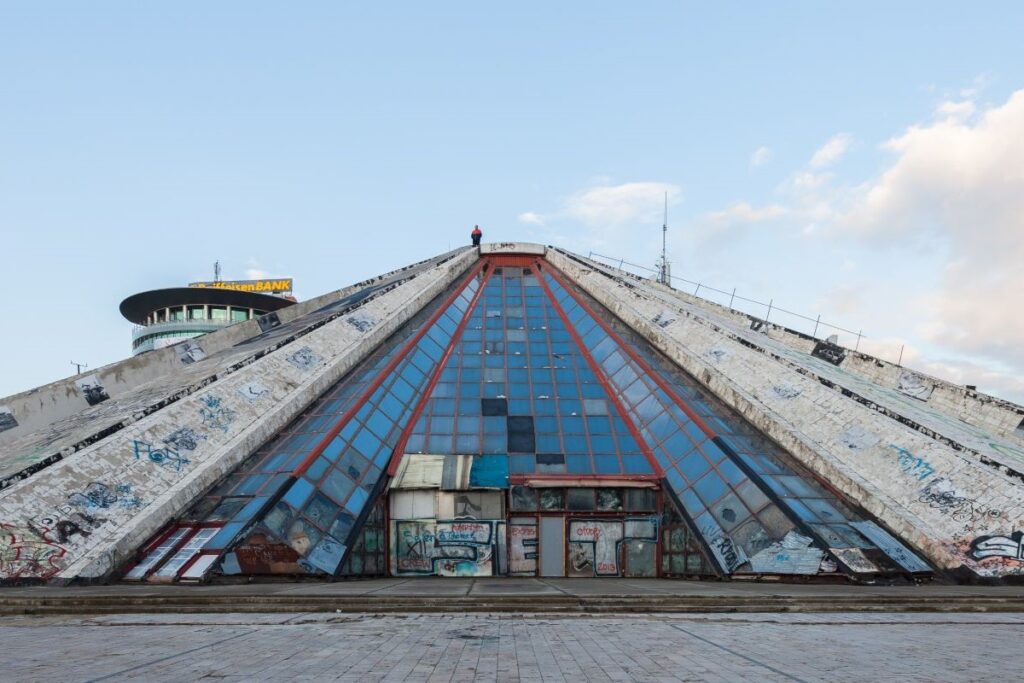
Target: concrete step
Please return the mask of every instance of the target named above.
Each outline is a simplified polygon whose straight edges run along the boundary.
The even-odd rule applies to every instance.
[[[812,596],[771,595],[631,596],[471,596],[449,597],[416,595],[412,596],[264,595],[222,595],[177,593],[173,595],[20,596],[0,595],[0,615],[60,614],[286,612],[371,612],[461,613],[470,612],[608,614],[732,612],[1024,612],[1024,596],[880,596],[876,595]]]

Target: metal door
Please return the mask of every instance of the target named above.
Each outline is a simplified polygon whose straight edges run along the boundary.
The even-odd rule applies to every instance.
[[[556,516],[540,518],[539,540],[540,568],[539,575],[547,577],[565,577],[565,559],[564,518]]]

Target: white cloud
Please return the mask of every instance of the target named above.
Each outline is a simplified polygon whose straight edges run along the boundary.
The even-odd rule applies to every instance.
[[[926,278],[912,312],[899,322],[917,339],[927,343],[929,358],[916,358],[917,368],[952,381],[976,384],[997,393],[1024,396],[1024,367],[1024,253],[1024,89],[995,106],[983,107],[974,98],[948,98],[936,105],[933,119],[911,126],[879,147],[892,155],[878,175],[858,185],[837,177],[830,169],[851,146],[851,136],[837,135],[815,153],[807,168],[796,171],[777,189],[784,201],[775,209],[813,241],[826,236],[832,243],[849,238],[868,251],[857,259],[864,263],[862,284],[900,285],[907,296],[915,281]],[[708,215],[722,221],[762,215],[744,201]],[[867,267],[874,253],[880,263],[904,263],[906,267],[889,273]],[[886,302],[865,298],[861,311],[879,310]],[[856,315],[856,301],[849,300],[841,307]],[[899,347],[880,355],[894,360]],[[945,260],[939,271],[928,264]]]
[[[947,101],[940,104],[937,108],[936,112],[940,117],[957,122],[966,120],[972,116],[976,109],[975,105],[971,100],[957,101]]]
[[[823,168],[831,166],[838,162],[845,154],[851,145],[853,140],[849,134],[845,133],[840,133],[834,136],[815,152],[811,158],[809,164],[813,168]]]
[[[660,222],[666,193],[670,204],[676,203],[681,195],[680,187],[672,184],[660,182],[633,182],[617,185],[602,185],[585,189],[574,194],[567,198],[562,214],[592,228],[613,229],[630,226],[634,227],[639,223]]]
[[[639,239],[656,238],[659,244],[666,193],[670,207],[681,202],[682,192],[679,186],[664,182],[637,182],[613,184],[606,178],[593,178],[588,186],[563,198],[556,210],[541,213],[529,211],[518,214],[519,223],[544,229],[533,238],[540,241],[570,244],[584,252],[590,249],[618,255],[634,253]]]
[[[250,268],[245,271],[245,278],[252,280],[267,279],[269,276],[268,272],[264,270],[256,268]]]
[[[934,342],[963,353],[978,354],[1024,366],[1024,319],[1019,310],[1024,298],[1024,112],[1024,89],[1013,94],[1004,104],[982,111],[973,123],[957,116],[948,116],[952,108],[940,106],[939,119],[927,125],[911,126],[901,135],[886,142],[882,147],[896,154],[894,161],[882,174],[858,189],[837,225],[846,232],[883,245],[904,244],[911,240],[939,242],[947,245],[951,256],[942,275],[942,287],[935,295],[920,333]],[[964,106],[951,111],[967,111]]]
[[[770,161],[772,153],[770,148],[766,146],[761,146],[754,151],[749,162],[751,167],[758,167],[764,165]]]
[[[740,201],[724,209],[705,214],[705,218],[714,224],[746,224],[760,222],[780,217],[787,213],[786,207],[774,204],[756,208],[744,201]]]

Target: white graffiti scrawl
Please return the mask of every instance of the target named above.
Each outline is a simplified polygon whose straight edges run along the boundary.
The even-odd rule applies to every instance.
[[[1024,562],[1024,531],[1016,531],[1009,536],[993,535],[982,536],[975,539],[971,544],[970,554],[974,559],[981,560],[991,558],[1007,558]]]

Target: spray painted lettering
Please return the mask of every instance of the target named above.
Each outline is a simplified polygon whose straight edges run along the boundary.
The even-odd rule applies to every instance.
[[[1010,536],[994,535],[987,535],[976,538],[971,544],[970,555],[977,560],[982,560],[992,558],[1007,558],[1020,562],[1024,562],[1024,531],[1015,531]]]
[[[934,480],[920,491],[919,501],[949,516],[954,520],[960,522],[968,522],[979,521],[986,518],[997,518],[1001,516],[1000,511],[992,509],[974,499],[959,494],[947,478],[939,478]]]
[[[191,462],[179,454],[177,450],[171,447],[167,447],[160,449],[154,449],[151,444],[134,439],[133,444],[135,459],[140,460],[144,458],[152,462],[161,467],[179,472]]]
[[[919,457],[915,456],[906,449],[894,444],[889,444],[889,447],[897,453],[898,465],[903,472],[922,481],[933,474],[934,470],[931,464]]]
[[[93,509],[107,509],[114,507],[125,509],[138,509],[142,503],[140,498],[132,494],[131,484],[122,484],[113,489],[101,482],[93,482],[82,491],[68,495],[68,501],[71,505],[88,510]]]
[[[199,411],[204,426],[227,433],[230,425],[235,420],[235,412],[223,404],[223,400],[219,397],[211,394],[207,394],[199,399],[203,405]]]
[[[33,578],[45,579],[51,577],[65,567],[67,550],[51,538],[51,530],[29,525],[25,527],[0,522],[0,578],[6,579]]]

